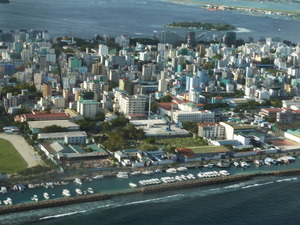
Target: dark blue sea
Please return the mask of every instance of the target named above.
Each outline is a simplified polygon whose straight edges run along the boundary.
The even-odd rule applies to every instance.
[[[221,11],[213,12],[202,8],[198,5],[184,5],[172,4],[170,0],[77,0],[10,0],[10,4],[0,4],[0,29],[8,30],[13,29],[32,29],[47,30],[54,36],[72,35],[84,38],[92,38],[94,34],[108,34],[112,36],[116,36],[122,34],[127,34],[131,36],[153,36],[154,31],[165,30],[164,25],[177,21],[196,21],[207,22],[228,23],[235,26],[238,38],[244,38],[250,36],[256,41],[261,37],[278,37],[282,40],[289,40],[296,43],[300,40],[300,21],[286,18],[281,18],[245,15],[240,12],[223,12]],[[253,1],[242,1],[214,0],[212,3],[235,5],[241,5],[251,7],[257,7],[273,9],[298,10],[300,13],[300,4],[271,4]],[[212,35],[212,32],[206,32],[207,36]],[[197,31],[198,36],[204,31]],[[184,34],[184,31],[177,31],[180,33]],[[222,35],[224,32],[215,33]]]
[[[189,189],[178,191],[146,195],[135,195],[123,197],[119,197],[106,201],[69,206],[63,208],[49,209],[9,215],[1,216],[2,224],[51,225],[61,225],[65,224],[80,225],[86,224],[93,225],[128,225],[136,224],[151,225],[155,224],[166,225],[180,225],[184,224],[191,225],[207,224],[212,225],[228,225],[261,224],[280,225],[284,224],[295,225],[299,224],[300,218],[299,210],[300,204],[300,177],[284,177],[275,179],[265,178],[245,182],[235,183],[219,186],[203,187],[195,189]]]

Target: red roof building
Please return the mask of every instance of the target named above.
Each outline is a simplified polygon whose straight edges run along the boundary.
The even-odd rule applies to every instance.
[[[54,120],[68,120],[69,118],[69,114],[67,113],[62,112],[56,113],[50,113],[38,112],[34,112],[36,113],[28,114],[23,114],[17,115],[14,117],[14,121],[17,122],[33,121],[37,121]]]

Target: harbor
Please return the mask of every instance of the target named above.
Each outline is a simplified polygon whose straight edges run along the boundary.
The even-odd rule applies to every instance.
[[[82,179],[78,178],[65,182],[48,182],[40,184],[34,184],[26,185],[23,190],[13,190],[8,187],[0,196],[1,203],[0,208],[0,214],[5,214],[15,212],[25,211],[44,208],[55,207],[66,205],[105,200],[124,195],[133,194],[144,194],[197,187],[250,180],[255,177],[268,176],[285,176],[300,175],[300,171],[299,166],[300,162],[297,161],[289,164],[263,165],[259,166],[254,163],[249,163],[249,166],[245,168],[240,167],[236,167],[232,164],[229,168],[220,168],[215,166],[211,167],[190,168],[186,170],[182,168],[178,170],[168,170],[174,173],[167,173],[167,171],[155,171],[144,173],[140,173],[136,172],[128,173],[126,178],[125,173],[127,172],[123,172],[121,177],[116,174],[106,177],[88,177]],[[3,204],[7,199],[11,199],[11,204]],[[66,189],[68,194],[64,194]]]

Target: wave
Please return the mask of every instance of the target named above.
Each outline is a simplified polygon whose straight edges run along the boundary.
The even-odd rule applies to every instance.
[[[50,219],[63,217],[70,216],[75,214],[84,213],[87,211],[85,210],[80,210],[82,211],[71,212],[67,213],[59,214],[56,215],[43,217],[38,220],[45,220]]]
[[[279,183],[282,182],[286,182],[291,181],[299,179],[295,177],[293,178],[288,178],[275,181]]]
[[[181,194],[175,194],[177,195],[172,195],[163,197],[150,199],[138,201],[130,202],[123,205],[127,205],[142,204],[144,203],[155,202],[157,202],[163,200],[169,200],[171,198],[183,197],[185,195]]]
[[[246,189],[254,187],[262,186],[274,183],[274,181],[269,181],[271,182],[261,183],[260,184],[258,183],[254,184],[242,187],[242,189]]]

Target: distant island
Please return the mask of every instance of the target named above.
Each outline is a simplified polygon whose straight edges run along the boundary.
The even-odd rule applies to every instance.
[[[193,29],[210,30],[215,30],[219,31],[224,30],[234,30],[235,28],[233,25],[220,23],[210,23],[192,22],[173,22],[173,23],[165,25],[165,27],[176,28],[186,28]]]
[[[0,0],[0,3],[9,3],[9,0]]]

